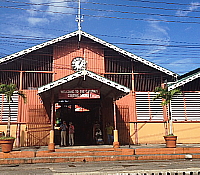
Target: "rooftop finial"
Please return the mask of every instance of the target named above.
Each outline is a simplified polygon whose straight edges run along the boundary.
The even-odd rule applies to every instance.
[[[79,3],[78,11],[78,15],[76,16],[76,20],[78,23],[79,37],[79,42],[81,39],[81,22],[83,22],[83,16],[81,16],[81,0],[79,0],[78,4]]]

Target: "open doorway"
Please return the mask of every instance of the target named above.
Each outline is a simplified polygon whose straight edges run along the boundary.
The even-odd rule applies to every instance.
[[[59,102],[58,104],[59,108],[56,109],[56,120],[59,120],[59,123],[63,123],[61,122],[66,121],[68,125],[70,121],[71,122],[72,122],[75,128],[75,132],[74,136],[75,140],[75,145],[91,145],[96,144],[95,140],[94,125],[99,122],[100,127],[103,126],[101,112],[101,103],[100,99],[98,100],[86,100],[80,99],[82,100],[75,100]],[[55,143],[56,145],[60,144],[60,138],[59,131],[55,131]]]

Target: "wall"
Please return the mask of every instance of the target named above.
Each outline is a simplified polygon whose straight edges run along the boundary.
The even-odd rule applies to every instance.
[[[138,123],[138,134],[139,138],[138,143],[141,144],[154,144],[165,143],[163,136],[165,135],[165,128],[164,123]],[[200,143],[200,128],[199,123],[175,123],[173,124],[174,130],[174,135],[178,136],[177,143]],[[132,143],[135,143],[135,136],[134,123],[131,123],[130,126],[131,130],[130,135],[134,134],[132,137],[131,135]]]
[[[121,106],[126,105],[130,106],[129,107],[129,119],[131,122],[135,122],[136,121],[136,117],[135,102],[135,97],[133,93],[131,91],[129,94],[123,97],[116,101],[116,104]]]
[[[85,58],[85,59],[87,62],[87,70],[94,72],[98,74],[102,74],[105,72],[104,67],[104,61],[103,52],[101,49],[97,49],[97,45],[96,47],[92,45],[89,46],[87,43],[82,42],[80,48],[77,47],[77,40],[76,43],[71,42],[71,43],[57,45],[54,49],[54,61],[53,65],[55,73],[54,76],[54,81],[74,73],[74,72],[71,67],[71,63],[73,59],[73,58],[80,57]]]

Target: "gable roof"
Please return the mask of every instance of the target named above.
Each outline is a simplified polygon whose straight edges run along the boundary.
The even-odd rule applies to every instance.
[[[50,90],[55,89],[54,94],[56,90],[57,92],[61,89],[70,89],[78,86],[76,85],[81,83],[79,78],[82,78],[81,87],[84,88],[99,88],[102,94],[106,96],[110,95],[112,97],[118,98],[129,93],[130,91],[130,89],[124,86],[110,80],[93,72],[87,70],[83,70],[83,71],[76,72],[72,74],[55,81],[45,85],[38,88],[38,94],[42,94],[49,91]]]
[[[181,76],[179,80],[173,83],[168,85],[168,90],[172,90],[181,86],[190,82],[191,82],[196,79],[200,77],[200,68],[197,69],[192,71]]]
[[[179,75],[167,69],[160,66],[145,59],[135,55],[134,54],[127,51],[105,41],[98,38],[83,31],[79,30],[76,31],[68,34],[43,43],[29,48],[13,54],[7,56],[0,59],[0,64],[2,63],[18,57],[32,52],[45,47],[59,42],[72,37],[80,35],[90,39],[109,48],[114,50],[135,60],[160,71],[171,76],[176,77]]]

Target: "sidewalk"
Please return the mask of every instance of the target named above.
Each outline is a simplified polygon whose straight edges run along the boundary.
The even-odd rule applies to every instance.
[[[131,149],[148,148],[166,148],[166,145],[164,144],[139,144],[137,145],[121,145],[120,148],[123,149]],[[111,145],[98,145],[80,146],[73,146],[61,147],[58,145],[56,145],[55,148],[56,150],[63,149],[80,149],[103,148],[113,148],[113,146]],[[34,146],[30,147],[24,147],[16,148],[18,147],[13,148],[13,151],[42,151],[46,151],[48,150],[48,146]],[[177,147],[172,149],[181,148],[200,148],[200,143],[198,144],[177,144]],[[1,147],[0,150],[1,152]]]
[[[14,148],[12,152],[8,153],[4,153],[0,152],[0,165],[7,164],[24,164],[29,163],[33,164],[38,163],[51,163],[74,162],[88,162],[111,161],[115,161],[138,160],[161,160],[184,159],[200,159],[200,144],[177,144],[177,148],[166,148],[164,144],[150,144],[146,145],[126,145],[119,148],[113,148],[112,145],[105,145],[83,146],[77,146],[63,147],[55,146],[55,152],[48,152],[48,146],[23,147],[19,148]]]

